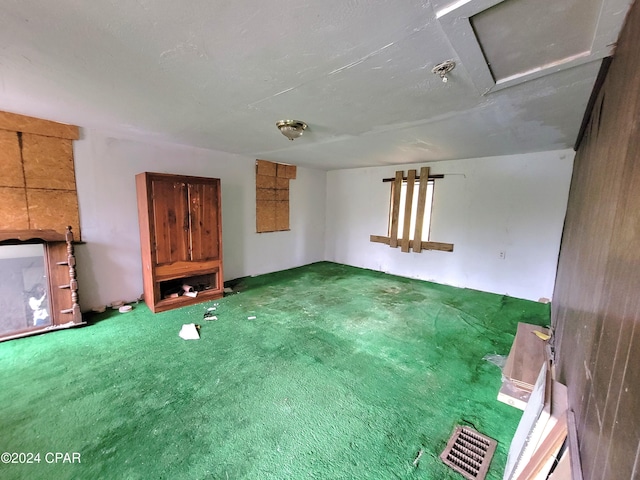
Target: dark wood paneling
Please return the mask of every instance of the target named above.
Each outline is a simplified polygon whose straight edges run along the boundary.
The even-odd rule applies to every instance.
[[[640,6],[636,3],[630,12],[607,76],[597,97],[576,156],[554,295],[552,317],[556,332],[558,373],[561,381],[567,384],[570,407],[575,411],[584,479],[635,479],[635,464],[640,445],[640,320],[640,121],[640,58],[637,54],[637,46],[640,42]]]

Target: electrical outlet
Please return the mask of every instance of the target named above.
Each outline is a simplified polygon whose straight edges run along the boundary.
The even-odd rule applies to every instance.
[[[499,254],[499,258],[504,260],[506,256],[506,252],[504,251],[500,251]]]

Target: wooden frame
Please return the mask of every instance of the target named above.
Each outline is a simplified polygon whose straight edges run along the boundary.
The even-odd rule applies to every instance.
[[[16,245],[32,243],[43,245],[44,263],[47,281],[46,289],[49,302],[49,312],[51,324],[43,326],[32,326],[14,331],[0,336],[0,341],[4,341],[61,329],[70,328],[87,324],[83,320],[78,301],[78,283],[76,277],[76,260],[74,252],[74,240],[71,227],[67,227],[65,235],[52,230],[34,231],[0,231],[0,245]]]

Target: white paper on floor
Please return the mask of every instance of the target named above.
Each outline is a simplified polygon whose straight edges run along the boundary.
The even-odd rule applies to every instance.
[[[179,332],[179,336],[185,340],[195,340],[200,338],[196,327],[194,323],[184,324]]]

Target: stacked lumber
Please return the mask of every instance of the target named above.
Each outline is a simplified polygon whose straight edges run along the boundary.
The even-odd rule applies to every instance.
[[[557,465],[562,453],[566,450],[567,428],[567,398],[566,387],[552,379],[548,364],[544,364],[540,371],[529,400],[515,434],[510,447],[504,476],[504,480],[546,480],[552,470],[555,480],[561,480],[565,478],[563,472],[567,467],[565,459],[559,470]]]

